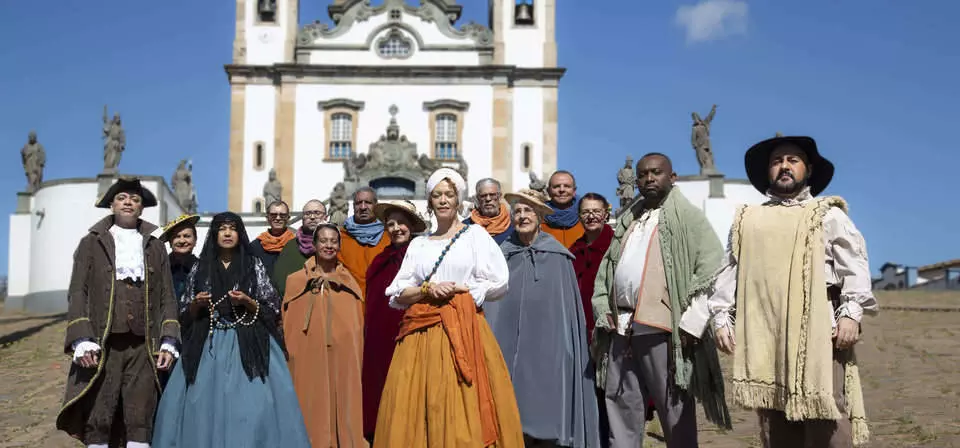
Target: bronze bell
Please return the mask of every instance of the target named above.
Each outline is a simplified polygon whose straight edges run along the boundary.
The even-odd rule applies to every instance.
[[[275,0],[261,0],[260,5],[259,12],[262,14],[272,14],[276,12],[276,7]]]
[[[534,25],[533,10],[533,5],[529,3],[518,3],[515,8],[515,24],[522,25]]]

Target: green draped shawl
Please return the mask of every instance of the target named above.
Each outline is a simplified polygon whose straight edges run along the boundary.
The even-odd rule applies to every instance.
[[[698,294],[709,292],[723,256],[723,248],[705,214],[686,199],[677,188],[673,188],[662,205],[658,226],[658,230],[672,313],[673,330],[671,334],[671,370],[674,374],[674,384],[684,390],[692,393],[703,406],[708,420],[724,428],[731,428],[729,412],[725,402],[723,380],[712,332],[705,332],[701,339],[690,347],[682,347],[679,323],[683,313]],[[597,321],[593,341],[592,354],[597,366],[597,384],[605,384],[610,343],[615,329],[610,329],[606,319],[616,307],[611,292],[617,266],[626,237],[634,220],[643,213],[642,204],[638,203],[618,218],[612,242],[599,267],[592,303]]]

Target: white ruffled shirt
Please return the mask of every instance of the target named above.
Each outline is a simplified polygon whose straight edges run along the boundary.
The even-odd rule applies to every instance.
[[[109,230],[114,239],[115,247],[116,279],[123,280],[128,278],[132,280],[144,280],[143,236],[137,228],[128,229],[113,225]]]
[[[864,313],[874,315],[880,310],[872,291],[872,281],[864,238],[847,214],[841,209],[833,207],[825,215],[823,221],[823,234],[825,250],[825,278],[828,286],[840,286],[841,305],[832,313],[832,325],[835,329],[839,317],[848,317],[860,323]],[[728,244],[724,259],[726,263],[718,274],[711,295],[702,294],[694,299],[690,307],[681,317],[680,328],[693,335],[702,335],[709,321],[713,321],[715,329],[733,325],[732,313],[735,305],[738,267],[737,260]],[[784,199],[768,194],[770,201],[786,206],[798,206],[814,198],[807,188],[795,198]]]
[[[469,225],[469,227],[451,247],[444,257],[430,281],[434,283],[449,281],[465,285],[470,291],[478,307],[486,300],[494,301],[502,297],[508,289],[509,268],[500,248],[484,228],[478,225]],[[389,306],[398,309],[405,309],[409,306],[395,301],[404,289],[420,285],[433,269],[443,250],[450,243],[450,239],[440,240],[433,240],[421,235],[411,241],[398,273],[385,292],[389,298]]]

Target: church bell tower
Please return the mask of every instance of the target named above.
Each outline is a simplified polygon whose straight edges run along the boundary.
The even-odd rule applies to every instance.
[[[231,211],[253,212],[263,209],[262,188],[271,169],[276,169],[277,177],[283,187],[282,200],[291,200],[293,172],[293,139],[294,85],[250,84],[235,81],[231,76],[231,96],[230,151],[228,182],[228,206]],[[299,26],[299,0],[236,0],[236,20],[232,62],[232,67],[265,66],[294,62],[296,39]]]
[[[495,159],[500,156],[512,161],[510,166],[494,166],[494,173],[505,185],[505,190],[526,187],[531,172],[543,179],[557,169],[558,103],[558,80],[564,70],[557,67],[557,50],[555,29],[557,0],[490,0],[490,27],[494,34],[494,64],[544,71],[544,79],[555,80],[507,87],[497,87],[495,91],[494,145]],[[505,142],[497,137],[506,134]],[[506,151],[498,151],[505,146]]]

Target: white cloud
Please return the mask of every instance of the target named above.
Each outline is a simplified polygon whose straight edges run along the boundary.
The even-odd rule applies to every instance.
[[[676,13],[675,22],[686,29],[686,39],[688,43],[693,43],[714,40],[737,34],[745,34],[747,28],[748,6],[746,2],[741,0],[702,0],[695,5],[689,5],[681,6]]]

